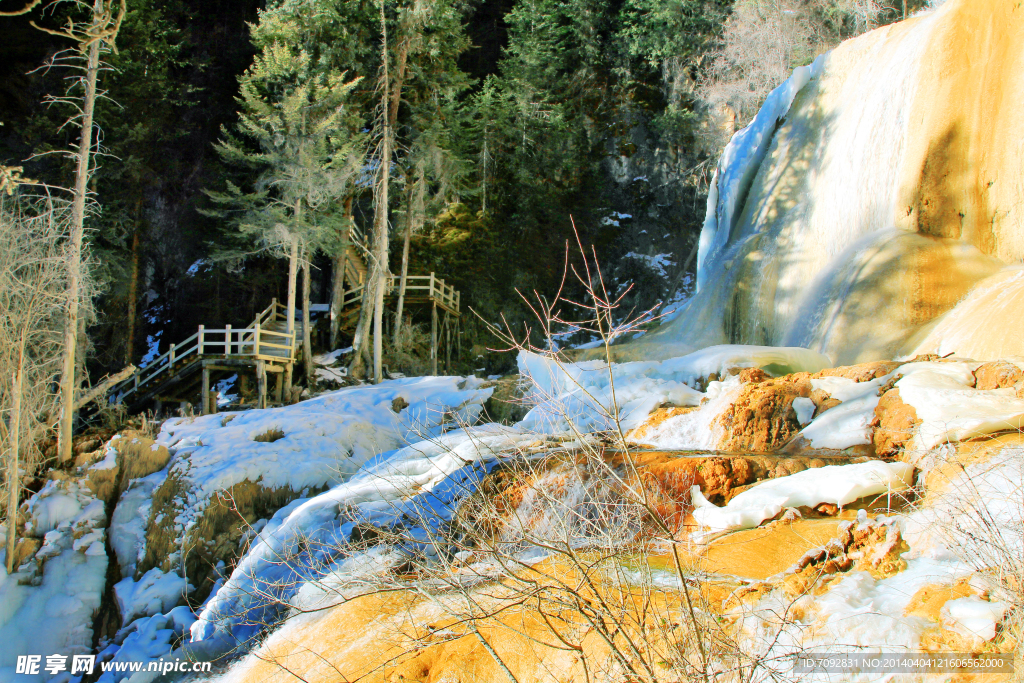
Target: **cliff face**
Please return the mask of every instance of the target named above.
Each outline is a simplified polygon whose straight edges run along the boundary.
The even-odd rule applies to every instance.
[[[1024,7],[999,0],[972,2],[950,0],[939,10],[853,39],[798,72],[769,99],[749,129],[738,133],[720,162],[701,240],[698,293],[681,316],[648,343],[676,353],[719,342],[807,346],[845,363],[895,356],[912,350],[927,331],[921,330],[951,309],[981,281],[1024,257],[1024,147],[1021,137],[1024,110],[1014,104],[1024,87]],[[1012,345],[993,349],[957,348],[961,354],[990,357],[1024,351]]]

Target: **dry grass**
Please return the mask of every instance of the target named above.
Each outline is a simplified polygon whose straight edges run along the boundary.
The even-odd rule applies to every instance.
[[[268,443],[272,443],[284,438],[285,434],[279,427],[273,427],[260,434],[258,434],[253,437],[253,441]]]

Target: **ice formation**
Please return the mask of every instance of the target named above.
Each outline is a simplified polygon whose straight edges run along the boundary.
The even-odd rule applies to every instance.
[[[897,462],[869,461],[864,463],[845,465],[836,465],[806,470],[784,477],[765,481],[736,496],[724,507],[715,506],[704,497],[698,485],[693,487],[692,498],[694,506],[693,517],[701,529],[710,533],[755,527],[778,514],[785,508],[814,507],[823,503],[830,503],[841,507],[867,496],[886,495],[903,491],[913,484],[913,465]]]

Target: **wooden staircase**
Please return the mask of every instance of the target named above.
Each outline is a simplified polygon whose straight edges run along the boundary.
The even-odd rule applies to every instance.
[[[179,344],[171,344],[168,351],[111,388],[109,392],[115,403],[124,403],[133,411],[152,401],[183,401],[200,387],[204,415],[216,407],[210,401],[211,373],[241,373],[247,368],[255,368],[259,387],[260,405],[266,405],[266,373],[281,374],[290,370],[295,360],[297,347],[296,340],[302,332],[302,320],[295,321],[292,332],[287,332],[286,308],[273,299],[268,308],[260,312],[248,327],[212,329],[200,324],[197,332]]]
[[[268,307],[257,315],[253,322],[244,328],[207,328],[200,324],[197,332],[179,344],[172,344],[167,352],[111,387],[108,394],[115,403],[125,403],[133,412],[150,402],[185,401],[199,390],[204,414],[217,409],[210,391],[211,380],[218,373],[238,373],[245,387],[245,370],[255,368],[259,391],[258,406],[265,407],[267,403],[267,373],[276,375],[275,394],[278,401],[282,399],[282,376],[289,376],[296,360],[297,342],[311,316],[304,314],[289,327],[285,308],[275,298]],[[457,338],[460,313],[460,292],[433,273],[426,275],[411,275],[406,278],[405,304],[409,306],[426,303],[431,306],[433,372],[437,375],[438,341],[446,341],[450,360],[452,341]],[[341,309],[341,330],[352,331],[357,324],[368,274],[365,240],[361,232],[353,227],[345,237],[344,275],[346,287],[343,293]],[[389,273],[385,298],[391,301],[397,299],[398,279]],[[439,310],[444,316],[439,330]]]

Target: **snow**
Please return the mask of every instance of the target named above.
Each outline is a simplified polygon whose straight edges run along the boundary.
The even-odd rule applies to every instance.
[[[192,588],[185,579],[173,573],[165,573],[155,568],[147,572],[136,582],[130,577],[123,579],[114,586],[115,597],[117,601],[123,624],[127,625],[140,616],[148,616],[169,611],[179,603]]]
[[[943,626],[963,635],[989,641],[995,637],[997,623],[1001,622],[1009,608],[1005,603],[985,601],[975,596],[971,596],[963,598],[947,601],[940,612]]]
[[[746,127],[735,134],[723,151],[710,185],[705,220],[700,238],[697,261],[697,289],[702,289],[707,282],[710,262],[720,254],[728,241],[754,176],[758,170],[775,133],[778,122],[786,116],[796,96],[807,83],[819,76],[824,68],[826,56],[822,54],[810,66],[798,67],[788,79],[769,94],[754,120]]]
[[[724,434],[724,429],[717,424],[718,418],[735,402],[743,388],[738,376],[733,376],[722,382],[710,382],[705,395],[708,400],[702,403],[698,410],[671,417],[644,432],[642,436],[630,437],[630,441],[659,449],[670,450],[716,450]]]
[[[1024,399],[1017,398],[1014,389],[977,390],[973,388],[974,380],[973,372],[982,364],[975,362],[922,362],[904,365],[895,372],[904,376],[894,385],[899,389],[901,400],[914,408],[922,424],[907,450],[925,451],[947,441],[959,441],[982,435],[1024,426]]]
[[[29,501],[33,522],[31,534],[38,536],[45,530],[42,546],[34,557],[10,575],[0,569],[0,666],[0,680],[14,680],[17,655],[86,654],[92,651],[93,614],[99,609],[105,585],[107,558],[104,546],[105,511],[103,502],[94,498],[85,487],[74,481],[51,481]],[[43,670],[39,676],[20,675],[18,681],[46,680],[47,676]],[[0,558],[5,558],[5,552],[0,549]]]
[[[52,480],[47,482],[38,495],[32,497],[28,502],[28,507],[29,518],[26,524],[26,534],[30,536],[42,537],[48,532],[55,529],[60,523],[71,519],[78,515],[89,501],[90,496],[86,495],[77,487],[68,490],[62,481]]]
[[[892,576],[878,580],[862,570],[848,573],[821,595],[804,595],[795,603],[781,593],[773,593],[751,608],[737,607],[733,613],[744,620],[745,647],[776,658],[808,647],[840,652],[851,647],[866,653],[921,650],[921,636],[937,624],[925,618],[906,615],[912,598],[927,585],[949,585],[972,575],[971,588],[977,591],[976,583],[993,590],[988,601],[977,595],[947,601],[940,612],[942,625],[966,636],[986,640],[994,636],[996,625],[1006,615],[1007,594],[997,585],[991,586],[991,568],[1014,573],[1024,555],[1022,484],[1024,480],[1024,448],[1005,447],[989,461],[968,464],[937,493],[929,494],[911,514],[889,517],[884,523],[898,524],[910,549],[902,554],[908,568]],[[778,615],[798,610],[805,616],[780,628]],[[811,676],[808,681],[835,680]],[[879,680],[876,676],[849,680]]]
[[[321,354],[314,355],[313,358],[314,363],[320,365],[331,365],[338,361],[343,356],[353,351],[353,347],[340,348],[333,351]]]
[[[807,425],[813,418],[816,407],[811,399],[802,397],[798,397],[794,399],[792,406],[797,416],[798,422],[801,426]]]
[[[693,516],[700,528],[710,533],[758,527],[763,521],[777,516],[785,507],[814,507],[823,503],[830,503],[842,507],[861,498],[905,490],[913,484],[914,467],[908,463],[895,462],[869,461],[863,463],[831,466],[809,469],[787,476],[764,481],[736,496],[724,507],[715,506],[704,497],[698,485],[692,488]]]
[[[534,388],[529,399],[537,403],[521,423],[524,428],[543,433],[587,432],[608,430],[614,427],[613,406],[618,406],[617,417],[624,431],[637,427],[651,411],[662,405],[697,406],[705,396],[694,388],[697,382],[714,374],[724,378],[731,369],[760,367],[770,374],[782,374],[800,371],[815,372],[831,365],[827,357],[808,349],[733,345],[721,345],[662,361],[638,361],[613,364],[610,372],[605,361],[562,362],[535,353],[521,352],[518,359],[520,373],[532,380]]]
[[[166,469],[141,479],[132,480],[116,504],[108,531],[110,543],[121,570],[122,576],[133,577],[135,573],[137,565],[145,554],[145,539],[146,527],[149,522],[153,495],[156,489],[165,481],[167,474]]]
[[[867,395],[860,398],[844,402],[822,413],[801,431],[801,435],[809,440],[813,447],[838,450],[871,443],[873,431],[871,426],[879,400],[878,395]]]
[[[831,397],[841,401],[840,405],[831,408],[820,415],[801,431],[801,435],[810,441],[812,447],[839,450],[858,445],[866,445],[872,442],[873,427],[871,426],[879,400],[878,391],[892,379],[894,373],[872,380],[858,383],[848,378],[832,377],[811,380],[812,389],[826,391]]]
[[[307,603],[311,594],[326,593],[321,579],[335,585],[350,571],[362,572],[363,560],[353,561],[345,548],[350,534],[357,524],[371,524],[378,528],[413,519],[413,526],[404,528],[403,537],[423,540],[420,550],[429,551],[428,532],[416,524],[439,525],[451,518],[458,500],[472,492],[488,467],[504,452],[514,453],[517,446],[537,441],[537,436],[514,429],[492,424],[453,431],[376,457],[348,481],[312,499],[293,503],[273,516],[222,588],[212,597],[191,629],[193,642],[212,640],[222,643],[223,652],[248,645],[259,635],[262,625],[273,621],[301,590]],[[321,587],[302,588],[309,580]]]
[[[98,659],[114,662],[142,662],[144,670],[148,662],[166,659],[173,649],[173,644],[184,636],[195,621],[195,617],[188,606],[180,606],[170,610],[167,614],[157,614],[135,620],[132,624],[118,632],[114,644],[107,648]],[[99,683],[115,683],[129,677],[131,672],[107,671],[100,676]]]
[[[188,504],[175,520],[183,537],[189,532],[213,495],[243,481],[257,481],[267,489],[286,487],[299,491],[346,479],[375,454],[395,449],[413,439],[437,433],[446,422],[470,423],[476,419],[493,388],[482,389],[483,380],[472,377],[422,377],[387,381],[375,386],[349,387],[286,407],[167,420],[156,442],[172,449],[171,473],[183,480],[183,487],[189,489]],[[253,440],[277,429],[285,436],[272,442]],[[409,406],[395,413],[394,401],[400,398]]]

